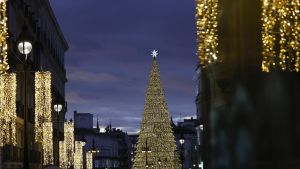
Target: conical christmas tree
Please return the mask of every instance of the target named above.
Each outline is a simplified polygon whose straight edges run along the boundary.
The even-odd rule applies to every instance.
[[[147,91],[141,129],[138,140],[137,147],[135,154],[133,169],[143,169],[147,168],[160,169],[181,169],[180,163],[176,149],[176,145],[173,133],[171,126],[169,114],[160,77],[156,56],[158,52],[154,51],[153,53],[153,65],[150,77],[149,84]]]

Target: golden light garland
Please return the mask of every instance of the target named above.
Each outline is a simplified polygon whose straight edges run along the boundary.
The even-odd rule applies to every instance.
[[[0,75],[0,127],[0,147],[4,146],[5,144],[9,144],[16,145],[16,121],[17,117],[16,110],[16,85],[17,87],[16,78],[16,74],[12,73],[8,74],[4,74]]]
[[[86,155],[86,169],[93,169],[93,153],[91,152],[87,152]]]
[[[40,142],[42,143],[43,153],[43,161],[44,165],[51,164],[53,164],[53,138],[52,117],[52,111],[51,106],[52,102],[51,91],[51,73],[48,71],[44,72],[36,72],[35,75],[35,140],[36,142]]]
[[[7,43],[8,33],[7,20],[8,22],[7,13],[7,4],[8,0],[0,0],[0,74],[6,73],[6,72],[9,68],[7,56],[7,51],[8,47]]]
[[[134,160],[133,169],[145,169],[148,163],[149,168],[160,169],[177,169],[181,168],[179,158],[176,152],[177,148],[171,125],[171,123],[167,106],[161,81],[158,67],[156,59],[154,59],[148,87],[146,97],[142,122],[141,131],[140,131]],[[161,165],[159,165],[158,161],[161,161]]]
[[[83,150],[84,142],[79,141],[75,141],[75,146],[74,161],[74,169],[83,169]]]
[[[67,164],[68,160],[67,161],[67,156],[66,152],[67,154],[65,143],[64,141],[59,141],[59,165],[61,169],[65,169],[67,168]]]
[[[205,68],[210,64],[218,62],[216,61],[221,61],[219,58],[218,53],[219,55],[218,48],[218,30],[217,32],[218,23],[217,19],[218,13],[218,0],[196,0],[196,15],[197,35],[198,49],[197,51],[200,62],[200,65],[204,68]]]
[[[275,68],[277,64],[284,71],[293,71],[300,72],[300,67],[299,34],[300,29],[299,20],[300,0],[262,0],[262,20],[263,24],[262,35],[263,48],[262,55],[263,56],[262,63],[262,72],[270,72],[270,69]],[[276,51],[276,46],[280,47],[279,48],[279,52]]]
[[[74,123],[72,122],[65,122],[64,125],[64,141],[60,141],[60,168],[64,169],[71,166],[74,166]]]
[[[54,163],[53,152],[53,137],[52,132],[53,134],[53,129],[52,122],[44,122],[43,125],[43,146],[42,144],[43,152],[43,164],[46,165],[52,164]]]

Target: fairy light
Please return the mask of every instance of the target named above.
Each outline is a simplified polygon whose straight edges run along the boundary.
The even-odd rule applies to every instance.
[[[197,53],[198,53],[200,64],[203,68],[205,68],[210,64],[220,61],[218,57],[218,38],[217,31],[218,23],[217,19],[218,13],[218,0],[196,0],[196,16],[197,34],[198,40],[197,38],[198,46]]]
[[[74,123],[72,122],[65,122],[64,126],[65,130],[64,135],[65,133],[64,138],[64,140],[66,148],[67,156],[68,160],[68,164],[71,166],[74,165],[74,157],[73,159],[74,155]]]
[[[52,101],[51,94],[51,73],[48,71],[44,72],[36,72],[35,75],[35,140],[36,142],[40,142],[42,143],[43,155],[43,161],[44,165],[54,164],[53,163],[53,137],[52,116],[52,112],[51,105]]]
[[[43,124],[43,146],[42,144],[43,152],[43,159],[44,157],[43,164],[46,165],[53,164],[54,161],[53,156],[53,140],[52,136],[53,138],[52,132],[53,134],[53,129],[52,122],[46,122],[44,123]]]
[[[17,87],[16,80],[16,74],[12,73],[8,74],[4,74],[0,75],[0,127],[0,147],[4,146],[5,144],[9,144],[16,145],[16,121],[17,117],[16,110],[16,85]]]
[[[86,169],[93,169],[93,153],[89,151],[86,153]]]
[[[262,0],[262,20],[263,24],[262,35],[263,48],[262,53],[262,72],[268,72],[277,65],[284,71],[294,71],[299,72],[300,68],[299,33],[300,29],[299,22],[299,14],[300,0]],[[279,46],[279,51],[276,53],[275,46]]]
[[[7,43],[8,33],[7,20],[8,22],[7,13],[7,1],[9,0],[1,0],[0,3],[0,74],[6,73],[9,68],[7,56],[7,51],[8,47]]]
[[[67,167],[67,160],[68,162],[66,151],[67,153],[65,143],[64,141],[59,141],[59,165],[61,169],[66,169]]]
[[[83,169],[83,150],[84,142],[79,141],[75,141],[75,146],[74,161],[74,168],[77,169]]]
[[[148,87],[146,95],[146,99],[144,109],[141,129],[138,140],[137,146],[135,151],[135,155],[133,167],[135,169],[145,169],[147,164],[152,167],[156,168],[167,169],[177,169],[181,168],[179,158],[177,153],[175,153],[177,148],[171,125],[167,104],[165,98],[157,62],[157,59],[153,59],[153,64]],[[157,161],[162,160],[160,165]]]

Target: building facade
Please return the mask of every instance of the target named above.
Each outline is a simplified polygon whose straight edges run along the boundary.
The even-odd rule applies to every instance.
[[[218,35],[220,52],[218,57],[222,57],[222,62],[211,65],[205,68],[201,68],[201,74],[199,74],[199,85],[201,89],[197,102],[198,106],[201,111],[200,121],[203,126],[203,143],[202,158],[204,162],[204,169],[274,169],[285,168],[294,169],[299,168],[300,156],[300,147],[298,143],[300,139],[299,111],[300,95],[300,79],[299,73],[291,73],[287,71],[282,71],[277,65],[273,70],[268,73],[262,72],[262,22],[261,18],[262,14],[262,1],[258,0],[219,0],[218,18]],[[299,18],[299,11],[297,15]]]
[[[190,169],[198,168],[200,163],[199,162],[198,146],[197,131],[196,126],[197,128],[198,121],[192,117],[189,119],[185,119],[182,121],[177,123],[177,125],[173,124],[172,123],[174,134],[176,139],[177,149],[179,153],[177,153],[182,155],[182,157],[180,157],[181,163],[183,159],[183,169]],[[182,146],[180,143],[180,139],[184,139],[184,143]]]
[[[113,128],[111,124],[106,127],[104,132],[100,132],[98,120],[96,127],[93,127],[93,114],[87,113],[79,113],[76,111],[74,111],[75,133],[75,139],[78,140],[85,138],[86,142],[84,149],[84,155],[89,151],[95,151],[93,158],[93,168],[98,169],[131,169],[131,155],[130,157],[131,149],[131,144],[128,134],[116,128]],[[84,163],[86,160],[84,158]],[[86,167],[86,164],[83,165]]]
[[[49,1],[43,0],[10,0],[7,5],[8,7],[8,30],[9,34],[8,47],[8,58],[11,69],[8,71],[17,73],[17,145],[13,146],[7,145],[3,147],[0,156],[0,168],[7,168],[14,169],[23,168],[24,160],[28,162],[30,169],[41,168],[42,166],[42,162],[41,145],[36,143],[34,140],[34,77],[34,71],[50,71],[52,75],[52,82],[51,89],[53,104],[60,104],[64,106],[59,115],[53,109],[52,113],[53,121],[53,138],[54,160],[54,165],[58,166],[59,158],[59,141],[63,136],[63,121],[67,109],[67,105],[65,99],[65,83],[67,82],[64,58],[65,53],[68,49],[68,45],[51,8]],[[32,52],[28,56],[28,66],[29,71],[27,95],[29,99],[25,99],[24,76],[24,57],[19,52],[17,46],[17,39],[24,30],[22,26],[26,26],[29,34],[30,34],[33,48]],[[27,112],[27,129],[26,135],[24,130],[24,113]],[[28,100],[28,110],[25,112],[25,100]],[[24,144],[28,145],[28,151],[24,154]],[[27,137],[27,141],[25,140],[24,133]]]

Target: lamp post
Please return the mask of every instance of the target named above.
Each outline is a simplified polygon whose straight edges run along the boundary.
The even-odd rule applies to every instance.
[[[28,66],[28,57],[27,59],[28,54],[30,54],[32,50],[32,44],[30,36],[28,32],[28,30],[25,24],[24,24],[22,28],[22,31],[18,38],[17,42],[17,46],[20,53],[24,56],[25,56],[24,69],[24,141],[23,156],[23,169],[29,169],[28,141],[27,120],[29,119],[27,118],[28,112],[28,76],[27,78],[29,69]]]
[[[146,140],[146,146],[142,149],[142,153],[145,153],[146,157],[146,166],[144,167],[149,168],[148,159],[148,153],[151,153],[151,150],[148,146],[148,137]]]
[[[60,136],[59,134],[60,130],[60,123],[59,116],[60,118],[60,113],[62,110],[63,106],[61,104],[57,103],[53,105],[54,110],[57,114],[57,120],[56,118],[57,122],[56,121],[57,125],[57,130],[56,135],[58,139],[57,138],[57,143],[59,146]],[[58,159],[57,157],[58,162],[56,163],[59,163],[59,153],[58,155]]]
[[[181,146],[181,155],[180,153],[182,165],[182,169],[184,169],[184,142],[185,142],[183,134],[181,132],[181,135],[179,141],[179,142]]]

